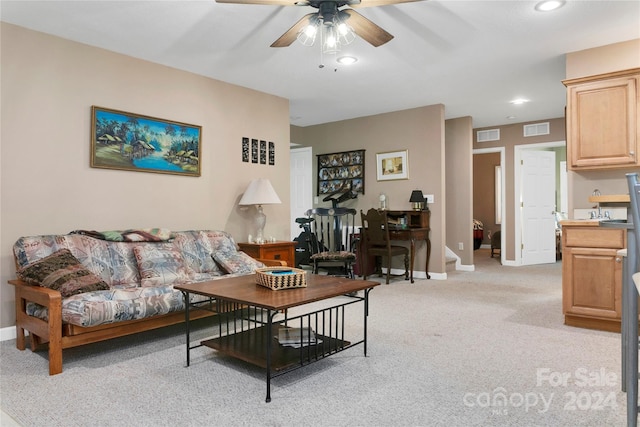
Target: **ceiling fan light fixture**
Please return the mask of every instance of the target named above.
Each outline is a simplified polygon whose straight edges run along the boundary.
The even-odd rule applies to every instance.
[[[337,30],[334,25],[330,24],[331,25],[323,25],[323,35],[322,52],[325,54],[334,54],[340,51],[340,43]]]
[[[356,36],[355,32],[352,27],[347,24],[344,20],[339,17],[335,17],[334,24],[337,29],[337,31],[340,43],[344,45],[347,45],[351,43],[355,40]]]
[[[317,33],[317,24],[310,23],[300,31],[297,36],[297,40],[301,42],[304,46],[311,46],[314,44]]]

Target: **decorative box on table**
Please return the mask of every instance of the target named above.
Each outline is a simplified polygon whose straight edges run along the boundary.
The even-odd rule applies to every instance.
[[[256,276],[257,284],[275,290],[298,288],[307,286],[306,279],[306,271],[298,268],[280,267],[265,267],[256,270]]]

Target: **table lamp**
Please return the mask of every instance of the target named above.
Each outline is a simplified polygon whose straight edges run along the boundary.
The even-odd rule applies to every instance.
[[[413,205],[413,209],[417,211],[422,210],[425,202],[424,196],[421,190],[413,190],[411,194],[409,202],[410,201]]]
[[[257,237],[256,241],[260,243],[264,241],[263,232],[266,222],[266,216],[263,212],[262,205],[269,204],[280,204],[281,201],[268,179],[264,178],[258,178],[260,179],[255,179],[250,182],[239,203],[239,205],[256,205],[257,209],[257,215],[255,218],[255,223],[257,230]]]

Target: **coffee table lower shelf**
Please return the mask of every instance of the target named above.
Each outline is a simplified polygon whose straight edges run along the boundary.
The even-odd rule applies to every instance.
[[[273,324],[271,333],[267,333],[267,326],[258,327],[220,337],[202,341],[201,344],[233,357],[263,368],[268,368],[266,339],[271,340],[271,368],[276,372],[283,373],[344,350],[351,346],[351,342],[317,334],[315,338],[322,342],[314,345],[308,345],[298,348],[280,345],[277,339],[279,324]]]

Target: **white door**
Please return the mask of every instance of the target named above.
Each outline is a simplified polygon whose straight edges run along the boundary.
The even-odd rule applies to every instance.
[[[312,200],[313,186],[312,175],[312,147],[304,147],[306,148],[290,149],[290,192],[291,240],[298,236],[302,230],[299,228],[299,224],[295,223],[296,218],[304,216],[305,211],[313,207]]]
[[[555,208],[555,152],[549,151],[523,150],[522,155],[522,202],[521,206],[522,224],[522,265],[552,263],[556,262],[555,241],[555,218],[554,214]]]

